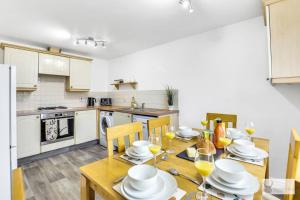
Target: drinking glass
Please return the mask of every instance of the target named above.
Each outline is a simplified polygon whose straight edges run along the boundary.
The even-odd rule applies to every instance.
[[[200,192],[196,194],[197,200],[205,200],[207,199],[206,186],[206,177],[207,177],[213,172],[214,168],[214,159],[213,154],[210,153],[207,148],[199,148],[197,150],[194,162],[194,164],[196,168],[198,173],[202,176],[203,184],[203,190],[202,195]]]
[[[254,123],[251,121],[249,122],[247,122],[245,128],[245,130],[248,134],[248,139],[251,140],[251,135],[255,133],[256,130],[255,129]]]
[[[162,145],[162,140],[160,134],[154,134],[153,132],[153,134],[149,136],[149,148],[150,152],[154,155],[154,165],[156,168],[156,157],[158,153],[159,152],[160,152]]]
[[[175,130],[174,126],[169,126],[167,131],[166,134],[165,134],[168,140],[168,148],[166,152],[169,154],[175,153],[175,152],[172,148],[172,140],[174,139],[175,135]]]
[[[202,120],[201,123],[202,127],[203,125],[203,130],[206,130],[207,128],[208,121],[206,120]]]
[[[220,137],[219,140],[219,141],[224,147],[224,153],[226,157],[227,151],[226,150],[227,146],[231,144],[232,140],[228,138],[224,137]]]

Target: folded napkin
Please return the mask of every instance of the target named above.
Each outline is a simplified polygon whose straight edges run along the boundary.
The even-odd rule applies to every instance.
[[[253,199],[253,195],[249,196],[240,196],[233,194],[226,193],[217,189],[212,187],[211,185],[207,184],[208,185],[210,186],[208,187],[206,187],[206,191],[208,194],[216,197],[223,200],[251,200]],[[201,191],[203,191],[203,184],[202,184],[197,188]]]
[[[119,157],[131,163],[136,165],[143,164],[152,159],[153,159],[153,155],[152,157],[150,157],[143,159],[137,158],[133,158],[127,155],[128,154],[124,154]],[[164,154],[164,151],[160,151],[157,155],[157,156],[162,154],[163,152]]]
[[[179,188],[177,188],[177,191],[169,198],[171,198],[175,197],[176,199],[177,200],[181,200],[179,199],[183,198],[186,193],[187,192]],[[118,183],[117,185],[113,186],[113,189],[117,192],[122,196],[123,196],[121,190],[121,186],[122,182]]]
[[[264,160],[256,160],[243,158],[230,154],[229,153],[226,157],[226,158],[234,160],[243,162],[252,164],[260,166],[264,166]]]

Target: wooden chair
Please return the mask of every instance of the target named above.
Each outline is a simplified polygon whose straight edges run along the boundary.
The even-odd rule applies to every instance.
[[[286,178],[289,179],[295,179],[295,195],[286,195],[284,196],[284,200],[296,200],[300,199],[300,137],[296,130],[297,129],[292,129],[289,147],[288,160],[287,165]]]
[[[25,200],[25,194],[24,185],[23,172],[22,168],[16,168],[18,169],[14,169],[12,175],[12,200]]]
[[[116,126],[109,128],[107,128],[107,132],[106,136],[107,138],[107,142],[108,156],[111,157],[113,156],[113,147],[114,149],[113,142],[116,138],[117,140],[118,148],[118,152],[124,152],[125,148],[125,137],[128,136],[129,138],[129,143],[131,144],[134,142],[135,138],[135,134],[138,133],[138,137],[140,141],[141,140],[143,139],[143,131],[142,133],[143,127],[141,122],[135,122],[133,123],[132,123]]]
[[[229,114],[212,113],[207,113],[206,118],[206,119],[208,122],[207,127],[205,128],[210,129],[211,127],[211,122],[212,120],[215,127],[215,123],[214,120],[218,118],[222,119],[222,123],[223,122],[225,123],[225,127],[228,128],[229,123],[232,123],[232,128],[236,128],[237,122],[237,115]]]
[[[153,134],[153,132],[162,134],[162,137],[166,132],[169,125],[170,127],[171,121],[170,116],[164,116],[166,117],[161,117],[148,120],[147,122],[148,128],[148,132],[149,136]]]

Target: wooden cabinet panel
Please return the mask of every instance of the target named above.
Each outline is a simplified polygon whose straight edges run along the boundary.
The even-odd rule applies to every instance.
[[[300,75],[300,15],[300,0],[284,0],[269,5],[269,15],[270,37],[271,50],[272,70],[272,78],[286,78],[299,77]]]
[[[16,65],[16,79],[17,89],[20,90],[34,90],[37,88],[38,78],[38,53],[24,50],[9,48],[6,47],[4,51],[4,64]]]
[[[56,75],[65,76],[69,76],[69,58],[58,56],[40,53],[39,56],[39,73],[42,74]]]
[[[75,144],[78,144],[94,140],[98,139],[97,138],[97,123],[96,118],[97,120],[96,111],[97,110],[89,110],[87,111],[81,111],[75,112]]]
[[[23,116],[17,117],[17,155],[18,159],[38,154],[40,153],[40,116],[38,115],[32,115],[30,116]]]
[[[67,85],[69,91],[88,90],[90,89],[91,79],[91,62],[89,61],[73,59],[71,57],[70,62],[70,75],[68,83],[68,87]]]

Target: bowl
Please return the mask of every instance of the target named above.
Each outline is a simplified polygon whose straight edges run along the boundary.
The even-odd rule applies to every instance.
[[[220,159],[215,162],[215,166],[216,174],[225,181],[233,184],[238,182],[241,181],[245,173],[246,172],[244,167],[242,165],[235,161],[227,159]]]
[[[256,145],[254,143],[248,140],[244,139],[236,139],[238,140],[234,140],[233,142],[235,145],[242,146],[253,147]]]
[[[244,137],[245,135],[241,130],[234,128],[227,128],[227,135],[232,139],[239,139]]]
[[[141,164],[143,165],[136,165],[132,167],[128,170],[128,177],[130,185],[135,189],[141,191],[145,190],[150,187],[152,187],[156,183],[158,175],[158,169],[152,166],[148,165]]]
[[[192,133],[192,128],[190,128],[186,126],[180,126],[179,129],[180,134],[185,135],[191,135]]]
[[[138,154],[143,154],[150,153],[149,150],[148,145],[149,147],[149,141],[144,140],[141,140],[133,142],[133,144],[132,144],[134,152],[136,152]]]

